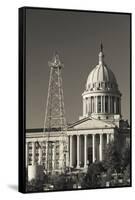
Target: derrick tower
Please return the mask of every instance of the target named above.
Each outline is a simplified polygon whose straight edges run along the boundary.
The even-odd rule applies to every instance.
[[[65,117],[64,100],[62,82],[62,70],[64,67],[63,63],[61,63],[60,59],[58,54],[56,53],[51,61],[47,62],[50,68],[50,75],[49,82],[47,99],[45,115],[44,128],[44,136],[48,136],[47,147],[47,154],[46,167],[48,172],[50,172],[54,169],[55,161],[53,157],[54,153],[55,153],[56,141],[52,141],[51,136],[55,134],[57,138],[57,135],[61,135],[62,139],[61,138],[60,143],[62,143],[63,148],[60,150],[63,152],[59,152],[61,156],[59,162],[60,163],[61,161],[61,169],[64,168],[66,161],[65,153],[66,145],[66,121]]]
[[[50,68],[50,76],[49,83],[47,100],[45,116],[44,129],[45,132],[45,129],[49,131],[55,130],[56,131],[62,132],[65,130],[66,124],[65,114],[64,103],[63,91],[62,84],[62,69],[64,66],[61,62],[58,54],[55,54],[52,60],[53,61],[49,61],[48,64]]]

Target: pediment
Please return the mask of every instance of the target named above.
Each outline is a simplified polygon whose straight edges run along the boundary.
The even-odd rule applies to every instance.
[[[67,128],[70,129],[89,129],[104,128],[114,128],[115,126],[114,124],[110,122],[106,122],[102,120],[96,119],[90,118],[92,117],[89,117],[82,119],[74,123]]]

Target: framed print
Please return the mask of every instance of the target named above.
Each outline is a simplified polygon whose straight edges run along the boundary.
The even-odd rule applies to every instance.
[[[125,13],[93,11],[26,7],[19,8],[19,191],[24,193],[62,191],[106,188],[123,187],[130,187],[132,184],[131,167],[131,130],[132,126],[131,109],[131,13]]]

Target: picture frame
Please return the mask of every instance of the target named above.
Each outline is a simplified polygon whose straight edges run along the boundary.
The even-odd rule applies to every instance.
[[[131,143],[132,139],[132,112],[131,108],[132,104],[131,75],[132,46],[131,37],[131,13],[96,11],[61,9],[30,7],[19,8],[19,143],[19,184],[18,191],[24,193],[45,192],[79,190],[107,188],[132,187],[132,167],[131,163],[132,147]],[[84,109],[80,109],[81,105]],[[81,110],[83,111],[80,117]]]

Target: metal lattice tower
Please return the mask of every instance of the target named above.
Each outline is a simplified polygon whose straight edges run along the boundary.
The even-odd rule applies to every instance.
[[[47,146],[47,170],[49,173],[52,169],[52,164],[50,164],[52,161],[52,154],[50,157],[50,150],[52,153],[52,149],[55,143],[50,140],[51,134],[51,132],[55,132],[54,131],[59,134],[65,135],[66,133],[66,121],[65,116],[64,101],[62,83],[62,69],[64,66],[61,62],[58,54],[55,54],[53,58],[48,64],[50,68],[50,77],[49,82],[47,99],[45,115],[44,128],[44,136],[46,136],[48,137]]]
[[[44,129],[49,131],[53,130],[61,132],[65,130],[66,124],[65,114],[64,103],[63,91],[62,84],[62,75],[61,73],[64,66],[61,62],[58,54],[55,54],[52,60],[53,61],[48,62],[50,69],[50,78],[49,83],[47,100],[45,117],[44,128]]]

